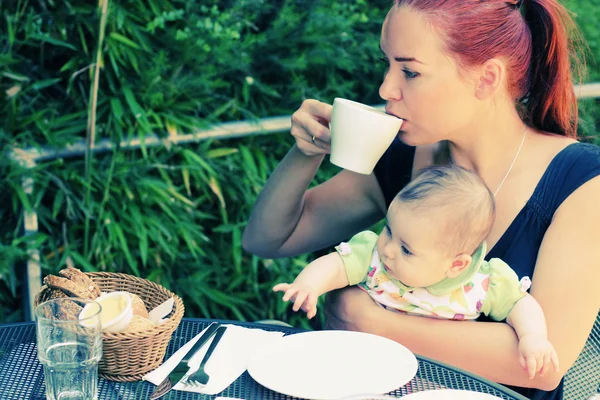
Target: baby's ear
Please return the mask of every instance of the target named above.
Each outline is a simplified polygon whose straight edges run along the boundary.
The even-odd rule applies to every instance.
[[[472,261],[472,257],[468,254],[464,253],[456,256],[452,259],[451,264],[446,273],[448,278],[452,278],[456,277],[462,273],[470,264]]]

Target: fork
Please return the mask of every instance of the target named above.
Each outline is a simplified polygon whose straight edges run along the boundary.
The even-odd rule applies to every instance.
[[[228,327],[222,326],[217,329],[217,331],[207,351],[202,360],[198,369],[192,374],[187,378],[186,383],[195,386],[203,386],[207,384],[210,378],[208,374],[205,371],[205,367],[209,359],[214,351],[227,328]]]

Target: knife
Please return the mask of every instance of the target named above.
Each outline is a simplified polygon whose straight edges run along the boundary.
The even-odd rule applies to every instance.
[[[174,386],[182,380],[189,370],[188,363],[190,359],[194,356],[196,352],[202,348],[206,343],[216,332],[220,325],[219,323],[213,322],[205,331],[191,349],[187,352],[183,358],[169,374],[155,389],[151,394],[149,398],[151,400],[156,400],[168,393]]]

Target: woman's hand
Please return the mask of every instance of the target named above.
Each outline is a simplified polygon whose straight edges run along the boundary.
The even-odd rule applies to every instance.
[[[368,321],[368,317],[383,309],[374,302],[367,293],[355,286],[352,286],[327,293],[324,311],[326,318],[326,329],[345,330],[368,332],[370,327],[373,328]]]
[[[313,156],[326,154],[330,152],[330,140],[331,136],[329,128],[329,123],[331,119],[332,107],[331,105],[312,99],[308,99],[303,102],[301,106],[291,117],[292,124],[290,133],[295,137],[297,148],[307,156]]]

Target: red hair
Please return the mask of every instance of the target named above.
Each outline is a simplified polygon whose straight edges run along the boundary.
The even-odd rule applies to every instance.
[[[573,50],[577,31],[568,11],[555,0],[526,0],[517,2],[504,0],[394,0],[397,6],[405,6],[422,13],[441,38],[449,51],[462,67],[477,66],[492,58],[501,58],[506,61],[508,89],[525,123],[537,129],[570,137],[576,137],[578,112],[573,86],[570,59],[575,54]]]

